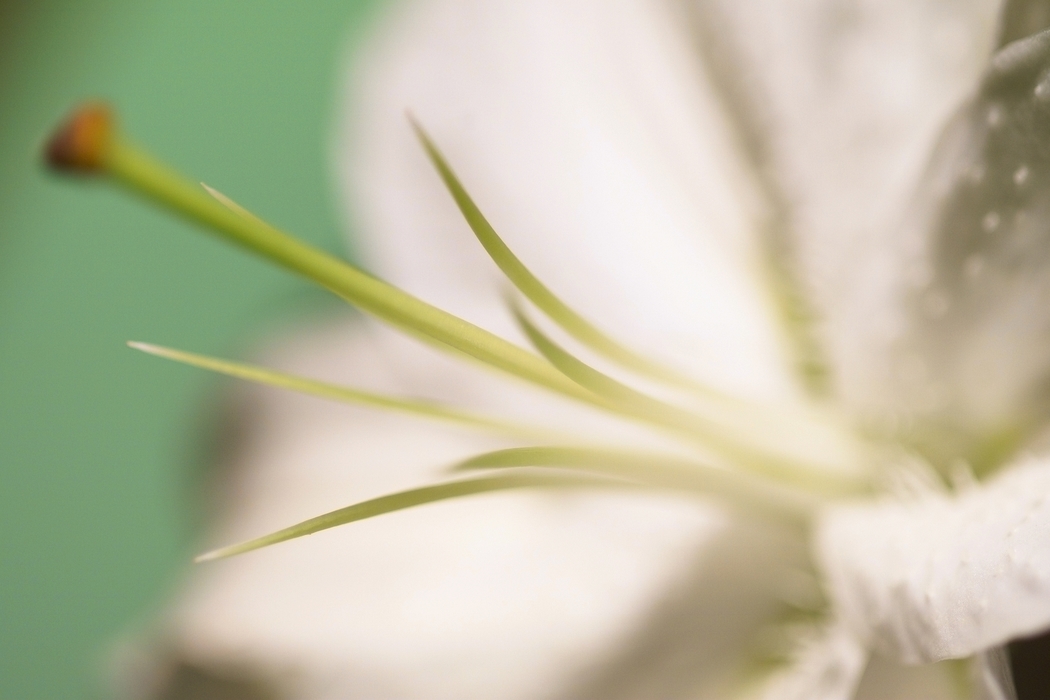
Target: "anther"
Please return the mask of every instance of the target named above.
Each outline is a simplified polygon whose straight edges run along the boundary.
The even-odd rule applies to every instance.
[[[83,105],[70,115],[67,119],[53,134],[47,144],[45,153],[48,164],[58,171],[82,174],[91,174],[100,172],[103,168],[113,139],[114,129],[114,118],[108,105],[96,102]]]

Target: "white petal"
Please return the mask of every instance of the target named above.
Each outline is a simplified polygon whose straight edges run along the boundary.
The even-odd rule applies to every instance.
[[[831,507],[821,518],[816,543],[817,555],[837,608],[856,632],[884,654],[911,664],[967,656],[1050,626],[1050,551],[1045,544],[1050,536],[1050,463],[1029,461],[1012,467],[988,483],[955,496],[936,494],[906,502],[888,501]]]
[[[694,502],[652,497],[567,494],[500,494],[437,504],[377,518],[196,569],[169,618],[167,632],[182,654],[206,667],[260,668],[261,675],[283,677],[297,698],[536,698],[563,687],[619,644],[640,622],[649,605],[687,569],[702,546],[719,528],[719,516]],[[240,444],[225,465],[220,518],[209,534],[209,545],[238,541],[374,495],[432,480],[443,467],[471,453],[499,445],[474,433],[369,410],[335,406],[307,397],[257,389]],[[378,352],[374,340],[357,327],[304,336],[271,360],[291,370],[401,393],[432,394],[446,378],[419,381],[412,366],[399,366],[396,354]]]
[[[872,364],[883,350],[871,341],[891,323],[889,299],[872,295],[872,279],[863,273],[892,240],[944,122],[975,88],[993,47],[999,0],[980,0],[976,2],[892,0],[688,0],[696,10],[699,40],[751,143],[753,157],[772,173],[771,184],[783,199],[784,214],[805,280],[827,322],[827,335],[841,391],[858,402],[885,391],[882,379],[872,374]]]
[[[451,311],[501,330],[506,324],[499,302],[500,278],[454,208],[410,132],[402,113],[410,108],[432,134],[510,247],[558,294],[611,333],[649,353],[694,370],[712,382],[750,392],[779,393],[785,385],[777,338],[769,320],[767,302],[754,280],[753,218],[761,204],[727,137],[726,125],[682,24],[664,0],[620,0],[409,0],[402,2],[352,73],[340,149],[341,166],[352,215],[360,224],[362,250],[380,274]]]
[[[727,698],[744,660],[754,652],[756,636],[764,633],[787,612],[786,598],[799,601],[820,597],[819,591],[811,590],[812,578],[800,572],[808,567],[808,547],[799,535],[765,524],[735,522],[717,534],[697,558],[690,573],[658,599],[653,601],[643,625],[581,681],[557,697],[567,700],[648,700],[654,698]]]
[[[894,372],[882,376],[873,370],[870,380],[893,388],[897,407],[946,432],[938,459],[980,459],[981,442],[1026,437],[1025,430],[1038,429],[1049,416],[1045,381],[1050,374],[1050,362],[1042,348],[1050,328],[1050,314],[1044,301],[1050,282],[1050,251],[1045,234],[1050,216],[1050,159],[1046,154],[1045,122],[1050,112],[1050,35],[1045,33],[1011,44],[995,56],[976,96],[951,122],[932,161],[925,184],[896,243],[894,265],[908,274],[900,275],[894,289],[903,317],[890,346]]]

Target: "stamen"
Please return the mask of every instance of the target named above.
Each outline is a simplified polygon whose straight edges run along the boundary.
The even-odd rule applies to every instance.
[[[486,364],[569,397],[590,402],[589,394],[537,356],[493,334],[426,303],[322,251],[307,245],[257,218],[243,216],[243,209],[232,210],[122,137],[105,111],[93,104],[80,111],[61,129],[52,142],[69,145],[55,150],[64,156],[55,163],[59,167],[75,167],[110,176],[130,189],[207,228],[217,234],[321,285],[367,312],[397,327],[477,359]]]
[[[239,544],[210,551],[195,558],[198,563],[232,556],[353,522],[438,501],[483,493],[528,488],[578,489],[609,488],[629,489],[637,487],[623,481],[589,475],[550,473],[523,470],[516,473],[485,476],[411,489],[369,500],[319,516],[259,538]]]
[[[45,150],[47,162],[58,171],[82,174],[94,174],[102,171],[109,154],[115,127],[112,114],[108,106],[101,103],[92,103],[83,106],[68,118],[54,133],[48,142]]]
[[[266,222],[216,189],[211,187],[205,183],[201,182],[200,185],[206,192],[222,204],[227,208],[243,217],[261,225],[266,225]]]
[[[719,392],[637,353],[610,337],[566,304],[533,274],[503,241],[480,210],[440,151],[419,123],[409,114],[411,125],[431,161],[470,227],[491,258],[517,289],[539,309],[575,339],[596,352],[638,374],[670,384],[678,388],[690,388],[710,398],[728,399]]]
[[[527,426],[499,420],[462,411],[436,403],[391,397],[348,387],[318,381],[287,374],[252,365],[237,363],[216,358],[140,342],[128,342],[128,346],[146,353],[192,366],[213,371],[224,375],[346,403],[352,403],[401,412],[427,418],[448,421],[471,427],[522,437],[538,438],[543,437],[550,438],[553,432],[534,426]]]
[[[775,417],[773,412],[727,396],[629,350],[605,334],[563,302],[520,261],[500,237],[473,200],[443,155],[420,124],[409,114],[409,120],[419,140],[470,227],[491,258],[520,292],[566,332],[587,347],[639,375],[660,381],[680,389],[692,389],[699,397],[707,415],[717,415],[720,419],[713,422],[694,413],[673,409],[668,413],[666,404],[655,405],[654,401],[601,374],[553,344],[538,337],[534,326],[525,329],[535,347],[566,375],[601,396],[615,394],[627,402],[640,405],[634,416],[653,422],[661,414],[665,425],[669,417],[676,427],[684,427],[695,436],[702,433],[706,444],[718,443],[723,454],[734,440],[722,439],[727,422],[745,424],[753,435],[756,422],[769,424]],[[778,461],[763,450],[746,450],[757,454],[754,463],[763,464]],[[791,307],[801,315],[803,306],[792,301]],[[523,315],[515,311],[520,324],[525,327]],[[786,302],[795,298],[789,295],[780,299]],[[743,456],[734,447],[734,458]]]
[[[756,513],[796,522],[806,522],[820,501],[809,494],[772,485],[768,481],[725,469],[720,469],[695,461],[653,452],[604,448],[538,446],[513,448],[481,454],[455,465],[454,470],[497,469],[523,467],[563,468],[630,480],[649,487],[691,492],[718,498],[749,513]]]
[[[800,484],[817,492],[846,493],[859,487],[855,479],[822,473],[730,435],[717,423],[642,393],[586,365],[550,340],[515,307],[514,314],[542,357],[418,299],[273,227],[218,191],[205,185],[205,192],[122,137],[107,107],[91,104],[70,118],[48,145],[48,161],[59,170],[102,174],[221,236],[311,280],[389,324],[560,394],[627,418],[687,434],[701,446],[756,473]],[[492,491],[522,488],[667,488],[700,492],[798,520],[806,517],[817,500],[749,476],[668,456],[600,448],[527,447],[479,456],[459,467],[512,469],[516,471],[417,488],[377,498],[329,513],[255,540],[204,554],[198,561],[233,555],[354,521],[439,500]],[[503,271],[526,296],[578,341],[641,374],[681,384],[683,379],[617,344],[561,302],[513,255],[478,210],[432,143],[417,126],[421,140],[477,236]],[[434,404],[389,397],[284,374],[262,368],[134,342],[130,345],[140,350],[218,372],[310,394],[361,403],[508,432],[533,432],[528,428]],[[525,466],[572,470],[569,474],[521,468]]]
[[[694,413],[664,402],[636,390],[591,367],[566,351],[549,338],[532,323],[519,306],[511,302],[511,309],[519,325],[537,350],[565,375],[605,401],[600,407],[641,422],[667,429],[686,437],[736,466],[763,476],[798,485],[819,493],[835,494],[854,493],[864,487],[858,480],[844,474],[842,470],[824,472],[816,471],[812,466],[734,438],[725,427],[713,423]]]

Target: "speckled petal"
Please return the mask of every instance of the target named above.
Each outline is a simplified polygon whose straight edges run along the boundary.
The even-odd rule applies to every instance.
[[[1015,465],[987,483],[956,495],[932,494],[907,501],[887,501],[834,506],[820,518],[815,550],[835,604],[854,632],[884,654],[911,664],[968,656],[1050,626],[1050,502],[1050,462],[1031,460]]]
[[[970,461],[979,473],[992,467],[1050,417],[1050,398],[1046,390],[1050,361],[1044,350],[1050,329],[1047,299],[1050,292],[1050,150],[1050,32],[1012,42],[995,55],[974,99],[959,110],[944,131],[906,220],[857,274],[884,312],[858,331],[857,339],[880,349],[869,356],[866,379],[874,396],[881,390],[890,408],[916,417],[915,440],[932,460],[945,464],[960,458]]]
[[[731,106],[752,158],[764,171],[781,216],[776,234],[788,238],[782,245],[793,252],[802,281],[821,315],[839,393],[859,404],[885,391],[885,382],[871,371],[886,350],[872,342],[873,333],[880,332],[891,310],[885,298],[871,298],[872,279],[862,274],[895,237],[943,124],[974,91],[994,49],[999,0],[803,0],[685,0],[696,11],[697,45]],[[881,269],[892,277],[899,271]]]

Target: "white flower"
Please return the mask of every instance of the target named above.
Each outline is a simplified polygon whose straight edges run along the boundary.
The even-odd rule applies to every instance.
[[[193,663],[261,667],[303,698],[614,698],[759,697],[777,699],[1010,697],[1000,651],[1007,641],[1050,626],[1050,466],[1039,438],[1047,424],[1050,316],[1046,224],[1050,216],[1050,35],[1028,35],[1028,3],[938,1],[409,0],[394,7],[352,78],[339,164],[366,257],[386,280],[456,315],[524,343],[504,300],[499,271],[478,244],[400,114],[411,107],[511,250],[567,304],[627,346],[713,390],[699,396],[635,375],[584,349],[595,366],[687,411],[609,391],[626,422],[507,381],[367,322],[305,332],[268,358],[290,370],[395,394],[428,396],[484,414],[543,424],[620,451],[599,464],[560,455],[569,466],[618,474],[677,487],[669,493],[504,493],[427,505],[199,568],[166,623],[173,645]],[[247,433],[225,472],[227,489],[211,537],[222,543],[254,537],[319,513],[433,480],[441,467],[518,442],[363,408],[332,409],[301,397],[261,393]],[[693,443],[650,430],[646,420],[692,431]],[[715,467],[682,478],[682,459]],[[740,483],[720,475],[756,472]]]

